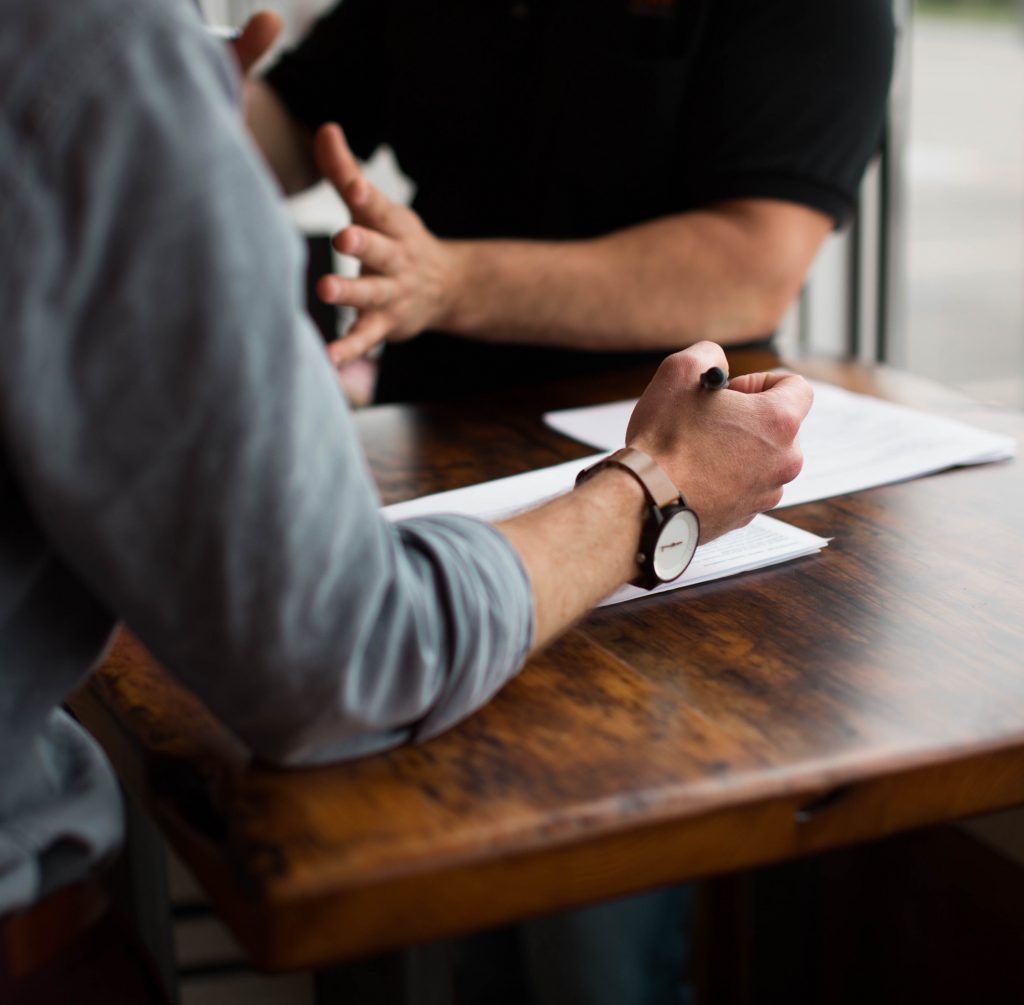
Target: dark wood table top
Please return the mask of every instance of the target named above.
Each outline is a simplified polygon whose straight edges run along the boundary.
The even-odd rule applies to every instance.
[[[458,727],[426,744],[324,769],[287,772],[253,762],[244,746],[123,633],[102,669],[73,703],[256,962],[269,970],[314,966],[655,886],[775,861],[1024,801],[1024,466],[1011,462],[960,470],[785,510],[780,518],[833,540],[818,556],[597,611],[527,667],[492,703]],[[593,451],[543,426],[543,410],[634,396],[650,374],[627,372],[455,404],[375,408],[358,413],[359,427],[386,503],[583,456]],[[883,369],[820,361],[797,365],[802,372],[1023,437],[1024,415],[980,407],[933,384]],[[733,373],[773,364],[765,355],[736,353]]]

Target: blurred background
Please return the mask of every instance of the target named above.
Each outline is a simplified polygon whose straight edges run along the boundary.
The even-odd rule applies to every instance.
[[[906,348],[901,362],[913,371],[961,386],[978,398],[1024,408],[1024,3],[1019,0],[920,0],[914,9],[909,36],[909,101],[906,170]]]

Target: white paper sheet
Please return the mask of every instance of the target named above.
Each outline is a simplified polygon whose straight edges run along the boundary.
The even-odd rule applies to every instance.
[[[650,591],[625,585],[602,602],[603,606],[728,576],[816,553],[828,544],[827,540],[769,517],[759,516],[749,525],[698,548],[688,569],[679,579]],[[578,460],[514,476],[436,494],[385,507],[383,512],[389,519],[398,520],[427,514],[452,513],[474,516],[491,521],[499,520],[571,489],[578,471],[604,454],[597,454],[594,458]]]
[[[802,474],[785,488],[781,507],[829,498],[881,485],[907,480],[953,467],[1007,459],[1016,455],[1016,443],[1013,438],[823,383],[814,381],[815,402],[802,428],[800,437],[805,460]],[[627,422],[636,400],[547,413],[544,421],[564,434],[607,451],[623,446]]]

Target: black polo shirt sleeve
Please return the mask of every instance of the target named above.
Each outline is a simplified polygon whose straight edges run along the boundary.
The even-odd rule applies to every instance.
[[[782,4],[733,0],[720,0],[719,16],[714,19],[695,73],[686,120],[688,190],[695,205],[739,197],[777,198],[818,208],[841,225],[855,207],[861,175],[881,141],[892,65],[894,32],[890,0],[804,0]]]
[[[341,123],[352,150],[362,159],[367,159],[381,142],[384,109],[391,73],[387,58],[389,48],[383,43],[387,3],[383,0],[344,0],[323,16],[297,46],[284,54],[266,75],[266,80],[296,119],[313,131],[328,120]]]

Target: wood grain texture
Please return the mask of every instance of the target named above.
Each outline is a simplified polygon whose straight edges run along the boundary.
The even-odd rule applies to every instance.
[[[435,741],[360,761],[303,772],[276,771],[252,762],[244,747],[125,634],[74,707],[107,748],[123,779],[139,793],[259,966],[272,970],[317,965],[667,883],[782,859],[1024,801],[1024,475],[1018,462],[959,471],[786,510],[783,519],[834,540],[818,557],[597,611],[535,660],[485,709]],[[545,409],[635,396],[651,374],[630,372],[450,405],[369,409],[357,418],[385,502],[585,456],[591,450],[542,426]],[[983,409],[938,387],[892,372],[821,361],[799,367],[816,376],[1023,435],[1024,416]],[[732,373],[774,365],[771,356],[735,354]]]

